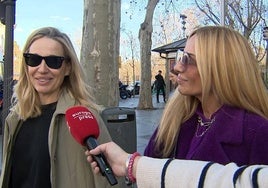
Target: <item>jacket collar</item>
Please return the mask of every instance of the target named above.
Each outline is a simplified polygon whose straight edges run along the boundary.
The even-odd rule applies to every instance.
[[[54,116],[58,114],[65,114],[65,111],[70,107],[75,105],[75,100],[73,96],[71,95],[65,90],[64,90],[61,95],[57,103],[56,112],[55,110]],[[7,118],[9,126],[5,126],[5,128],[8,128],[10,133],[14,133],[18,126],[20,127],[20,125],[19,121],[21,121],[18,114],[14,111],[11,111]]]
[[[224,143],[237,144],[242,143],[243,139],[243,131],[244,127],[243,126],[243,122],[245,114],[245,110],[230,106],[226,105],[224,105],[214,114],[215,116],[215,121],[207,134],[211,135],[211,138],[213,134],[213,138],[217,140],[217,142]],[[200,116],[200,112],[198,109],[196,113],[196,114]]]
[[[198,121],[198,109],[195,115],[185,122],[181,129],[184,133],[184,142],[180,144],[180,152],[177,156],[183,158],[192,159],[196,157],[204,159],[207,157],[207,153],[213,151],[214,154],[219,157],[219,162],[223,162],[227,160],[224,156],[226,156],[226,152],[224,148],[223,149],[223,144],[234,145],[239,145],[243,140],[243,132],[244,130],[243,121],[245,114],[245,110],[240,109],[233,107],[224,105],[219,109],[215,115],[215,120],[208,131],[201,137],[197,138],[195,135],[196,128]],[[202,140],[198,147],[189,153],[189,147],[193,142],[200,142],[200,138]],[[191,147],[196,147],[195,145]]]
[[[75,100],[74,98],[70,93],[69,95],[68,91],[64,90],[61,95],[61,96],[58,101],[57,104],[57,105],[56,109],[55,114],[65,114],[65,111],[72,106],[76,105],[75,104]]]
[[[218,121],[221,122],[219,128],[218,135],[219,141],[228,143],[239,144],[243,142],[244,123],[243,124],[245,114],[245,110],[234,107],[229,106],[225,106],[221,109],[221,113],[219,114]]]

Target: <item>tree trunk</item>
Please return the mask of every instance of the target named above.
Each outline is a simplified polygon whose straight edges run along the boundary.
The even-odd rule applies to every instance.
[[[81,55],[81,62],[86,74],[88,83],[94,90],[94,94],[96,99],[96,103],[105,106],[105,107],[118,106],[119,98],[118,80],[119,74],[119,50],[120,28],[120,12],[121,0],[115,0],[111,1],[103,0],[84,0],[83,34],[82,38]]]
[[[151,86],[151,60],[152,32],[153,32],[152,21],[155,8],[159,0],[148,0],[148,4],[147,6],[145,19],[143,23],[141,24],[139,32],[140,50],[141,72],[141,79],[140,96],[138,105],[137,109],[152,109],[153,107],[152,101]]]

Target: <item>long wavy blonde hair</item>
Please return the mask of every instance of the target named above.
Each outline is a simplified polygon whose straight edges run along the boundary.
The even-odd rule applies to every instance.
[[[47,37],[52,39],[60,43],[64,50],[64,56],[69,60],[65,63],[69,63],[71,67],[70,74],[64,78],[63,83],[61,87],[61,91],[66,90],[77,102],[79,104],[90,106],[94,108],[97,108],[93,101],[93,97],[90,93],[91,88],[86,84],[85,80],[85,76],[82,69],[78,59],[71,41],[68,36],[57,29],[52,27],[45,27],[36,30],[29,36],[24,47],[23,52],[28,52],[30,47],[34,41],[43,37]],[[41,103],[37,92],[30,81],[26,63],[23,57],[20,69],[20,75],[17,83],[14,88],[14,93],[12,97],[13,101],[13,106],[12,110],[15,110],[20,116],[24,120],[30,117],[35,117],[41,114]]]
[[[268,95],[267,90],[261,77],[260,71],[258,67],[258,63],[248,42],[240,33],[229,28],[220,26],[207,26],[196,29],[189,37],[195,36],[195,47],[197,67],[199,72],[202,86],[202,105],[204,100],[205,102],[211,93],[216,96],[220,104],[225,104],[245,109],[268,119]],[[179,92],[175,92],[166,106],[161,119],[156,138],[156,146],[159,150],[161,146],[162,157],[169,157],[177,143],[177,139],[182,123],[189,119],[195,112],[200,101],[193,96],[182,96]]]

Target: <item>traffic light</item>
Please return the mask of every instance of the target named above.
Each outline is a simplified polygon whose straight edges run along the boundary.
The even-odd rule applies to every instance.
[[[5,18],[6,10],[6,6],[5,2],[0,0],[0,19],[1,23],[5,25]]]

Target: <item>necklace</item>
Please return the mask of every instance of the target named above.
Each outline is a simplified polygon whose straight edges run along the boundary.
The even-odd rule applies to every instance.
[[[208,131],[215,120],[215,116],[209,121],[203,122],[202,118],[199,115],[198,117],[198,122],[195,134],[196,137],[201,137]]]

